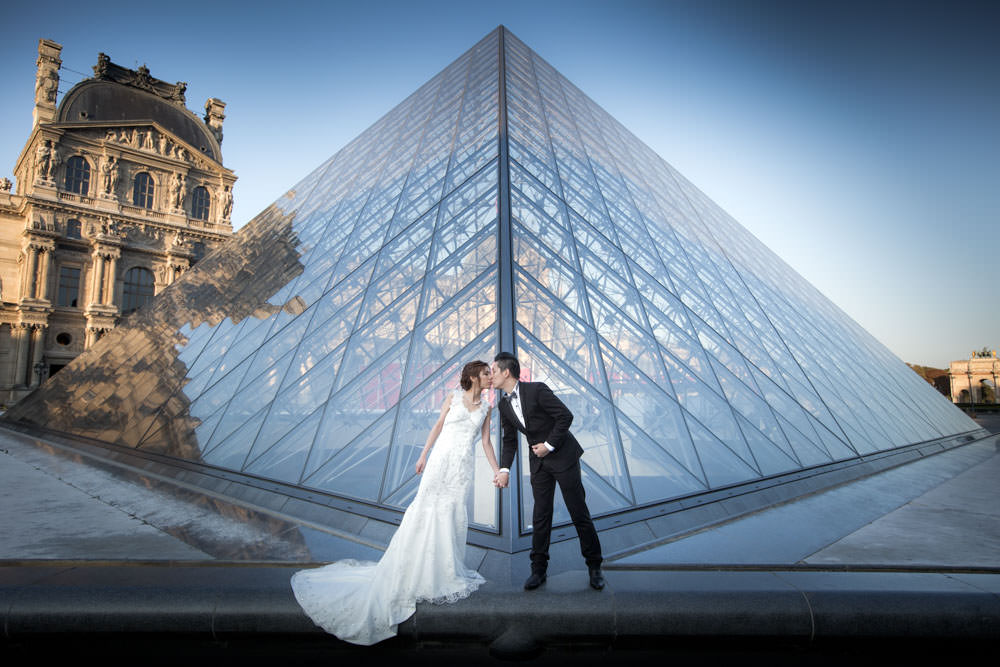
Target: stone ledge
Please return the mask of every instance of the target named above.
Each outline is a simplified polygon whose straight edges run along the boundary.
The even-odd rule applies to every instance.
[[[610,647],[711,637],[716,639],[781,638],[801,643],[841,639],[1000,640],[1000,571],[959,575],[937,572],[846,571],[803,568],[722,570],[692,568],[684,570],[609,570],[607,587],[602,593],[589,590],[583,570],[551,576],[543,588],[529,594],[516,587],[488,584],[471,597],[452,605],[419,604],[416,615],[401,625],[396,643],[461,643],[487,647],[502,638],[501,652],[585,642]],[[96,637],[107,635],[201,636],[215,641],[231,634],[257,637],[324,634],[298,608],[288,582],[296,565],[176,564],[15,563],[0,566],[0,587],[5,642],[34,641],[49,636],[89,633]]]

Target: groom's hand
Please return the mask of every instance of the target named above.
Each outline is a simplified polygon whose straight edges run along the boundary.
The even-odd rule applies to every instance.
[[[505,472],[497,472],[494,478],[494,484],[499,488],[506,488],[509,483],[509,473]]]
[[[545,456],[551,452],[544,443],[538,443],[531,446],[532,451],[537,457],[541,458]]]

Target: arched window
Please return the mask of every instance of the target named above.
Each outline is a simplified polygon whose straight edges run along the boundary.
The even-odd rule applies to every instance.
[[[65,178],[65,190],[71,192],[82,195],[87,195],[89,192],[90,168],[88,163],[82,156],[73,156],[67,160]]]
[[[980,390],[983,403],[995,403],[995,391],[989,380],[983,378],[980,382]]]
[[[209,213],[211,200],[207,189],[202,186],[198,186],[192,191],[191,210],[191,217],[198,220],[208,221]]]
[[[81,231],[81,224],[79,220],[73,219],[69,219],[66,223],[66,238],[77,239],[82,238]]]
[[[128,313],[134,311],[152,299],[154,294],[154,277],[151,271],[142,267],[133,267],[126,272],[124,279],[122,313]]]
[[[133,205],[139,207],[150,209],[153,207],[154,185],[154,181],[148,172],[141,172],[135,176],[133,191]]]

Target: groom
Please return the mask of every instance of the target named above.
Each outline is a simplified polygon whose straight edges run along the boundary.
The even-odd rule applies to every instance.
[[[532,571],[523,588],[533,590],[546,580],[555,488],[558,484],[578,534],[582,553],[588,566],[591,587],[600,591],[606,583],[601,570],[602,557],[600,543],[586,504],[579,460],[584,451],[568,428],[574,418],[569,409],[556,397],[548,386],[539,382],[519,382],[520,372],[519,362],[513,354],[502,352],[496,355],[493,367],[493,386],[505,393],[498,406],[502,427],[502,445],[499,471],[496,478],[496,486],[503,488],[509,485],[509,472],[517,447],[517,432],[523,433],[529,445],[528,457],[534,504],[532,549],[530,554]]]

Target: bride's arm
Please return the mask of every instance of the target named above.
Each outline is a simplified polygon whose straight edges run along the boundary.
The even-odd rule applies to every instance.
[[[488,461],[495,475],[499,472],[499,466],[491,442],[491,410],[488,410],[482,428],[482,437],[483,447]]]
[[[450,407],[452,399],[452,394],[449,394],[444,401],[440,415],[429,434],[421,454],[416,464],[416,473],[422,473],[426,465],[427,456],[432,446],[441,432],[445,417]]]

